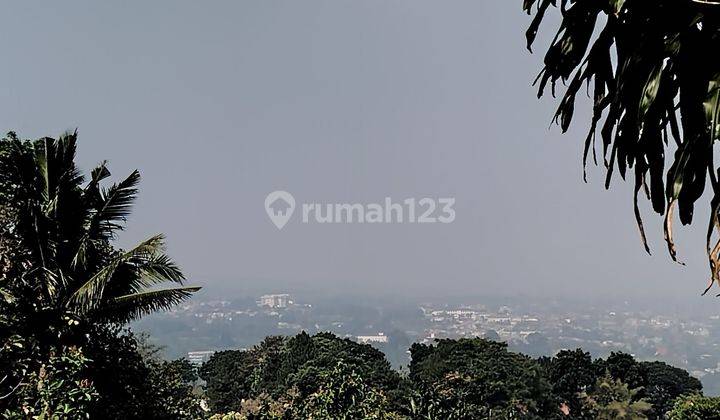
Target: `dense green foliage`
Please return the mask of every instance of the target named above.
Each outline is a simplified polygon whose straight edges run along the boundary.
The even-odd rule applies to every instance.
[[[551,396],[551,386],[544,376],[539,364],[529,357],[509,352],[505,343],[476,339],[448,340],[444,339],[431,346],[419,344],[414,344],[411,348],[410,380],[424,390],[424,399],[432,399],[435,404],[453,411],[462,404],[465,408],[462,417],[473,418],[492,415],[517,416],[528,418],[548,418],[559,411]],[[445,388],[453,391],[450,393],[442,392]]]
[[[628,384],[624,383],[619,379],[614,378],[607,372],[604,376],[598,378],[591,392],[579,394],[583,401],[582,412],[582,417],[590,419],[605,420],[626,420],[645,419],[650,411],[652,406],[646,400],[638,397],[639,389],[630,389]]]
[[[590,354],[579,349],[573,351],[567,350],[560,351],[555,357],[550,358],[544,357],[539,360],[540,364],[544,367],[548,381],[552,384],[553,393],[568,406],[570,413],[577,413],[581,412],[584,402],[581,397],[581,393],[586,392],[594,386],[598,377],[602,370],[594,363]]]
[[[661,418],[671,407],[674,399],[682,395],[702,392],[702,386],[699,380],[689,375],[685,370],[673,367],[662,362],[639,362],[627,353],[612,353],[605,359],[592,360],[590,354],[578,349],[573,351],[566,350],[559,352],[554,358],[543,358],[539,360],[546,370],[549,381],[553,384],[553,393],[568,405],[571,413],[579,413],[580,417],[593,418],[593,411],[584,412],[592,395],[592,390],[597,388],[599,379],[613,387],[620,386],[605,379],[606,372],[612,380],[617,380],[626,385],[634,400],[645,400],[651,407],[643,411],[651,418]]]
[[[202,412],[199,405],[199,399],[193,390],[197,375],[193,366],[185,360],[165,361],[147,351],[143,342],[130,332],[106,331],[97,333],[97,339],[88,345],[87,352],[92,361],[89,367],[88,374],[99,395],[89,411],[93,418],[114,418],[120,415],[124,418],[141,419],[181,419],[198,418]]]
[[[338,375],[329,375],[333,370],[340,369],[356,378],[356,384],[366,386],[378,392],[386,392],[389,398],[397,392],[401,379],[399,374],[392,369],[382,353],[369,345],[364,345],[326,333],[310,336],[304,332],[291,338],[270,337],[248,351],[226,351],[215,354],[200,370],[200,376],[207,382],[206,393],[210,409],[217,412],[241,411],[244,400],[257,399],[266,396],[274,398],[292,398],[296,401],[307,399],[316,394],[328,393],[330,388],[323,390],[323,384],[330,380],[335,380]]]
[[[91,404],[98,394],[92,383],[83,373],[87,366],[88,361],[81,351],[75,348],[65,348],[51,355],[46,362],[42,364],[38,370],[30,373],[26,378],[28,386],[23,386],[18,389],[15,399],[18,405],[14,407],[8,407],[0,415],[5,418],[15,419],[34,418],[52,418],[83,419],[91,409]]]
[[[285,343],[285,339],[280,337],[268,337],[261,343],[248,351],[231,350],[215,353],[211,359],[203,365],[200,371],[200,377],[207,382],[206,391],[210,409],[216,412],[227,412],[239,410],[241,401],[250,397],[255,394],[254,389],[258,387],[259,383],[268,380],[261,377],[261,367],[269,366],[278,359],[280,350]],[[266,375],[275,375],[271,369],[262,369]],[[254,386],[257,378],[258,384]]]
[[[596,418],[663,419],[677,398],[701,393],[701,383],[683,370],[658,362],[641,362],[624,353],[613,353],[606,359],[594,359],[580,349],[562,351],[553,357],[534,358],[508,351],[506,344],[483,339],[438,340],[432,344],[415,344],[410,348],[411,358],[408,377],[402,377],[391,369],[381,354],[371,347],[323,333],[313,336],[303,333],[291,338],[271,337],[249,350],[218,352],[203,366],[199,374],[207,381],[205,396],[211,412],[226,413],[227,418],[248,419],[335,418],[490,419],[543,419],[562,418],[587,420]]]
[[[718,224],[720,208],[720,184],[713,156],[713,145],[720,137],[720,61],[711,53],[720,49],[720,3],[714,0],[664,0],[652,1],[630,0],[523,0],[523,9],[535,16],[527,32],[528,49],[532,45],[548,9],[559,6],[562,12],[561,24],[544,58],[544,68],[538,77],[540,97],[550,82],[554,96],[558,80],[567,86],[554,118],[566,132],[574,115],[576,98],[586,84],[589,97],[592,86],[592,118],[585,144],[583,162],[587,162],[590,152],[597,164],[595,141],[598,128],[602,139],[602,156],[607,169],[606,184],[608,188],[616,166],[623,180],[631,170],[635,185],[634,198],[636,218],[646,249],[649,253],[638,204],[638,197],[642,190],[656,212],[665,216],[664,231],[670,256],[677,261],[672,229],[675,207],[683,224],[692,223],[695,203],[703,197],[708,179],[711,188],[710,217],[707,236],[707,248],[713,281],[720,281],[720,239],[712,246],[711,237]],[[669,168],[665,168],[666,156],[674,149],[674,157]]]
[[[641,395],[652,405],[652,411],[656,416],[660,416],[671,409],[673,400],[679,396],[688,394],[699,393],[702,389],[702,385],[698,379],[690,376],[686,371],[666,364],[661,362],[640,362],[641,367],[644,371],[645,382],[644,382]]]
[[[694,395],[677,399],[666,417],[670,420],[720,420],[720,397],[705,397],[701,395]]]

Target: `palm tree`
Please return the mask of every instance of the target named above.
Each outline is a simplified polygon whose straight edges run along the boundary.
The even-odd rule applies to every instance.
[[[523,0],[523,9],[535,15],[527,33],[528,49],[532,46],[541,23],[551,6],[560,8],[562,16],[560,27],[545,56],[543,69],[536,81],[539,85],[538,96],[542,96],[549,82],[554,96],[558,79],[568,85],[553,119],[566,131],[573,117],[576,97],[583,85],[592,86],[593,115],[585,142],[583,166],[591,153],[596,164],[595,132],[600,129],[607,188],[616,166],[623,180],[630,169],[634,169],[634,202],[636,219],[645,248],[649,252],[638,204],[639,193],[643,191],[655,211],[664,216],[664,233],[670,256],[677,262],[672,226],[676,206],[681,223],[692,223],[695,202],[702,198],[708,178],[712,189],[711,210],[706,245],[711,271],[710,288],[714,282],[720,283],[720,239],[712,246],[713,231],[720,231],[720,178],[713,159],[713,143],[720,138],[720,60],[716,52],[720,50],[720,0],[559,0]],[[675,149],[672,165],[665,169],[665,153]]]
[[[111,243],[123,227],[136,196],[140,175],[136,170],[122,181],[106,188],[100,184],[111,175],[105,161],[93,169],[87,182],[75,164],[77,132],[63,134],[59,139],[45,138],[34,141],[20,141],[13,132],[0,142],[0,216],[0,250],[12,250],[14,256],[0,266],[0,286],[6,299],[22,317],[22,333],[50,344],[60,336],[78,335],[68,332],[68,326],[107,324],[123,324],[155,311],[168,308],[190,297],[200,287],[183,287],[184,277],[180,269],[164,252],[164,239],[162,235],[153,236],[129,250],[118,250]],[[160,287],[167,282],[179,286],[168,288]]]

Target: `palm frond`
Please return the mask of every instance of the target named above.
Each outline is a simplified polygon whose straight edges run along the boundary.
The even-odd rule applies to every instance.
[[[112,175],[107,167],[107,161],[103,161],[95,167],[91,172],[91,179],[84,189],[84,197],[88,205],[95,207],[100,197],[100,182]]]
[[[85,187],[83,191],[83,203],[86,208],[94,209],[100,207],[102,198],[100,187],[100,182],[110,176],[111,174],[107,167],[107,161],[103,161],[91,171],[91,177],[90,181]],[[93,226],[98,224],[94,222],[97,212],[88,212],[85,222],[85,232],[78,241],[76,248],[75,254],[71,263],[73,268],[84,267],[87,262],[87,254],[90,246],[94,238],[94,231]]]
[[[0,289],[0,299],[5,302],[7,303],[11,303],[15,301],[16,299],[15,297],[9,289],[1,288]]]
[[[134,248],[117,256],[95,274],[75,291],[70,297],[67,304],[70,308],[82,313],[88,312],[101,304],[103,300],[103,293],[109,282],[113,279],[118,267],[130,261],[134,258],[142,258],[161,253],[164,248],[164,235],[155,235],[139,244]],[[132,277],[132,281],[137,280]]]
[[[55,302],[62,293],[66,291],[67,286],[71,281],[65,274],[62,269],[50,270],[44,267],[40,267],[36,270],[31,271],[26,274],[34,274],[37,278],[41,280],[38,285],[42,288],[41,293],[44,298],[48,299],[49,302],[45,302],[46,305],[50,302]]]
[[[149,254],[143,253],[139,253],[134,256],[117,267],[114,277],[108,285],[106,291],[109,295],[114,296],[142,292],[161,284],[169,282],[183,285],[185,278],[181,270],[170,257],[163,253],[155,253]]]
[[[125,323],[139,318],[150,313],[168,309],[190,298],[192,294],[200,290],[200,287],[184,287],[178,288],[155,290],[121,296],[115,298],[103,307],[103,312],[100,316],[114,322]]]
[[[93,228],[100,234],[107,238],[112,238],[115,230],[121,230],[123,227],[122,223],[126,221],[127,217],[130,213],[138,192],[137,186],[140,181],[140,175],[139,171],[135,170],[123,181],[101,192],[100,200],[95,209],[95,214],[91,223]]]
[[[84,177],[74,163],[76,152],[77,132],[63,134],[58,140],[46,137],[37,142],[36,153],[37,166],[43,185],[43,197],[47,205],[47,212],[54,212],[57,208],[57,199],[62,196],[61,192],[77,189],[83,181]]]
[[[163,253],[155,253],[146,255],[137,255],[128,262],[133,265],[145,287],[165,282],[172,282],[182,284],[185,279],[184,275],[178,265],[167,255]]]
[[[93,170],[91,180],[84,190],[84,197],[87,205],[93,208],[86,223],[85,232],[78,242],[76,251],[72,261],[72,267],[85,266],[88,249],[94,240],[111,240],[114,236],[114,232],[123,228],[122,224],[130,213],[138,192],[137,187],[140,181],[140,175],[137,170],[132,172],[126,179],[104,191],[99,188],[100,181],[108,177],[110,173],[103,162]]]

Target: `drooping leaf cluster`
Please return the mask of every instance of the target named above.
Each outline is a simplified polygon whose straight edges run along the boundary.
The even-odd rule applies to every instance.
[[[592,102],[592,117],[585,143],[583,162],[585,166],[590,155],[597,164],[596,135],[600,134],[602,159],[607,170],[605,183],[607,188],[616,169],[622,178],[633,177],[635,214],[645,248],[650,253],[637,200],[641,192],[650,201],[654,211],[664,216],[664,235],[671,257],[678,261],[672,230],[675,208],[683,225],[692,223],[695,206],[709,185],[711,196],[707,241],[707,250],[711,271],[710,287],[720,280],[720,240],[712,243],[713,232],[720,229],[720,185],[713,149],[714,144],[720,137],[720,59],[716,53],[720,50],[720,3],[713,0],[523,0],[523,9],[534,17],[526,33],[529,50],[533,44],[541,24],[550,9],[559,8],[563,20],[545,55],[543,69],[537,79],[539,98],[549,85],[554,96],[558,80],[567,86],[553,118],[566,132],[574,115],[577,94],[587,93]],[[665,158],[675,150],[672,159]]]

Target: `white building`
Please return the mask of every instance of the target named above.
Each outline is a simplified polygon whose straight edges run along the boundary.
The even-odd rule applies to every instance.
[[[368,343],[387,343],[388,341],[388,337],[383,333],[378,333],[377,335],[357,336],[356,339],[359,343],[367,344]]]
[[[258,306],[266,306],[272,308],[286,308],[289,304],[293,304],[289,294],[268,294],[260,297],[258,302]]]
[[[191,351],[187,353],[187,358],[192,364],[197,365],[201,365],[209,360],[216,351],[208,350],[206,351]]]

